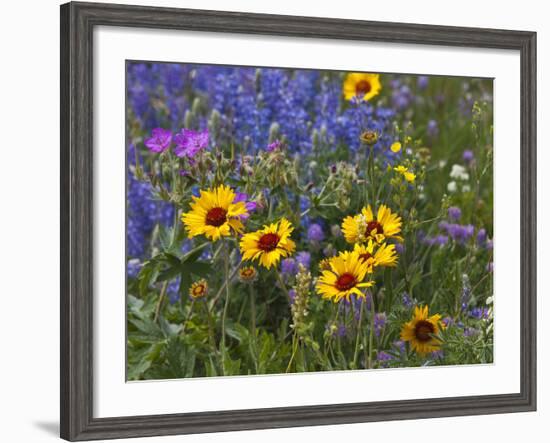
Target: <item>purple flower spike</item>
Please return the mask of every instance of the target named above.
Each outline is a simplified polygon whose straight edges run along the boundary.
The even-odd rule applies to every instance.
[[[170,130],[166,130],[162,128],[156,128],[152,130],[152,134],[151,138],[146,139],[144,143],[147,148],[151,151],[157,153],[163,152],[169,148],[172,141],[172,133]]]
[[[476,238],[476,240],[478,244],[480,247],[484,247],[486,245],[487,241],[487,234],[485,229],[484,228],[480,228],[478,232]]]
[[[312,242],[320,242],[324,240],[325,236],[322,228],[319,224],[315,223],[314,223],[309,226],[307,233],[308,240]]]
[[[180,133],[179,133],[174,136],[174,141],[176,144],[174,151],[178,157],[184,157],[193,158],[199,151],[203,150],[208,146],[209,138],[208,130],[200,131],[195,131],[183,128]]]
[[[289,298],[289,302],[291,305],[294,304],[295,299],[296,295],[296,293],[295,289],[290,289],[288,293]]]
[[[296,259],[297,263],[302,265],[303,266],[307,269],[309,269],[311,264],[311,255],[309,252],[305,251],[301,251],[296,255]]]
[[[380,313],[375,314],[374,319],[374,328],[376,337],[379,337],[382,331],[386,324],[386,319],[387,319],[386,315],[384,312]]]
[[[449,219],[453,221],[457,221],[459,220],[461,216],[461,209],[455,206],[452,206],[448,208],[448,215]]]
[[[287,258],[281,261],[281,270],[282,274],[292,276],[298,273],[298,267],[296,262],[295,259],[291,258]]]

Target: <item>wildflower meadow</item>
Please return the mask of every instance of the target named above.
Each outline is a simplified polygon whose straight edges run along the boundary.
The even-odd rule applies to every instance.
[[[493,83],[491,79],[144,62],[133,61],[126,64],[127,151],[127,380],[138,380],[394,368],[493,363]]]

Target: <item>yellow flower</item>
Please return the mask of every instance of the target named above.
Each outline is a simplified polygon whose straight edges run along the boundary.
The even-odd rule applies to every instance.
[[[409,183],[414,183],[416,176],[416,175],[408,170],[409,169],[404,166],[400,165],[399,166],[392,168],[398,173],[402,174],[406,181],[411,182]]]
[[[336,303],[343,298],[349,301],[351,294],[364,298],[365,294],[360,289],[374,285],[372,281],[363,282],[368,272],[368,264],[360,259],[358,252],[355,251],[351,252],[346,251],[341,253],[337,256],[330,259],[330,270],[324,270],[318,280],[316,287],[317,292],[325,299],[331,300]]]
[[[361,213],[354,216],[349,216],[344,219],[342,223],[342,231],[348,243],[363,243],[371,239],[381,244],[385,239],[392,238],[402,241],[401,237],[397,235],[401,230],[401,218],[394,213],[385,205],[381,205],[378,209],[376,217],[374,217],[370,204],[362,209]]]
[[[244,283],[251,283],[257,279],[258,273],[256,269],[252,266],[246,266],[239,269],[239,280]]]
[[[370,239],[367,245],[355,243],[354,250],[359,253],[359,258],[369,266],[369,272],[372,273],[376,267],[380,266],[387,267],[392,267],[396,266],[398,257],[393,244],[389,244],[383,243],[376,248],[375,243]]]
[[[379,74],[367,73],[348,73],[343,84],[343,93],[346,100],[350,100],[357,97],[367,101],[379,94],[382,88],[380,81]]]
[[[410,342],[412,349],[419,354],[424,354],[439,350],[441,345],[441,340],[437,337],[441,328],[441,315],[436,314],[429,317],[428,306],[420,307],[416,306],[411,320],[403,325],[400,336],[401,340]]]
[[[207,295],[208,291],[208,285],[206,280],[204,278],[193,283],[192,284],[189,290],[189,295],[194,299],[202,298],[203,297]]]
[[[190,211],[182,214],[181,219],[187,229],[189,238],[203,234],[209,239],[216,241],[223,236],[230,236],[232,230],[240,233],[243,229],[243,225],[239,217],[248,214],[244,201],[235,203],[234,202],[236,195],[232,189],[224,185],[220,185],[216,189],[212,190],[200,191],[200,197],[193,196],[193,200]]]
[[[399,152],[401,150],[402,146],[400,142],[396,141],[390,146],[390,150],[395,153]]]
[[[279,222],[268,225],[264,225],[263,229],[250,233],[245,234],[240,241],[240,248],[243,255],[243,260],[257,260],[263,266],[268,269],[279,262],[280,258],[289,256],[295,251],[295,245],[290,236],[294,229],[289,221],[283,218]]]

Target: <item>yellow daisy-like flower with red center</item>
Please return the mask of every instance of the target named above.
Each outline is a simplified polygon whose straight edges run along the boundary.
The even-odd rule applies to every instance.
[[[248,212],[244,201],[234,202],[236,195],[232,189],[225,185],[221,185],[212,190],[201,190],[199,198],[194,196],[190,211],[182,214],[181,219],[187,229],[189,238],[200,235],[204,235],[209,239],[216,241],[222,237],[231,235],[232,231],[239,233],[244,229],[243,225],[241,221],[241,216],[247,216]]]
[[[391,209],[384,205],[380,206],[375,217],[370,205],[362,209],[361,213],[354,216],[349,216],[344,219],[342,223],[342,231],[347,242],[350,243],[363,243],[369,240],[373,240],[380,244],[387,239],[394,239],[402,241],[402,237],[398,236],[401,230],[402,220],[397,214],[392,213]]]
[[[430,316],[428,306],[421,307],[417,306],[414,311],[412,320],[403,325],[400,336],[401,340],[409,342],[413,350],[420,354],[424,354],[439,350],[441,346],[441,341],[437,336],[442,328],[441,319],[441,315],[437,314]]]
[[[367,101],[378,95],[382,88],[379,74],[369,73],[348,73],[343,84],[343,94],[346,100],[351,100],[356,97],[361,99]]]
[[[380,266],[385,267],[393,267],[397,265],[398,256],[396,252],[394,244],[389,244],[383,243],[378,246],[370,239],[367,245],[356,243],[354,246],[354,251],[358,252],[359,258],[369,265],[369,272],[372,273],[376,267]]]
[[[282,218],[279,222],[264,226],[263,229],[250,233],[245,234],[240,241],[240,248],[243,255],[243,260],[257,260],[263,266],[268,269],[277,264],[281,258],[290,256],[295,251],[295,242],[289,237],[294,229],[288,219]]]
[[[254,282],[257,278],[258,277],[258,273],[256,269],[252,266],[246,266],[239,269],[239,280],[244,283],[250,283]]]
[[[330,270],[323,270],[317,282],[316,287],[317,292],[325,299],[331,300],[336,303],[344,298],[349,301],[352,294],[362,298],[366,297],[361,289],[372,286],[375,283],[371,281],[364,281],[369,269],[369,265],[361,259],[357,251],[351,252],[347,251],[341,253],[337,256],[330,258]]]
[[[202,298],[206,296],[208,292],[208,285],[206,280],[204,278],[193,283],[192,284],[189,290],[189,294],[191,298],[196,299]]]

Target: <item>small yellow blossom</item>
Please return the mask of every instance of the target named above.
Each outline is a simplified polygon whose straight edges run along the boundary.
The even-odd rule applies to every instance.
[[[400,142],[396,141],[390,146],[390,150],[395,153],[399,152],[401,150],[402,146]]]

